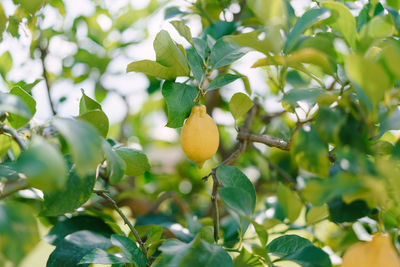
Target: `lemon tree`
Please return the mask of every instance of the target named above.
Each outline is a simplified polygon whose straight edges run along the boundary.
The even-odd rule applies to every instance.
[[[400,244],[400,88],[400,2],[396,0],[374,1],[217,0],[81,1],[78,6],[74,0],[4,0],[0,5],[0,266],[171,266],[213,267],[278,266],[328,267],[333,266],[400,266],[399,248]]]

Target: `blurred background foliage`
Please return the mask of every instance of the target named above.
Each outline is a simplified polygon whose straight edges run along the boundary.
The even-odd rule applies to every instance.
[[[236,266],[268,266],[268,252],[284,260],[275,262],[276,266],[293,266],[294,262],[304,266],[327,266],[340,264],[342,254],[352,244],[379,230],[390,232],[395,244],[399,248],[400,192],[399,172],[400,144],[395,130],[399,130],[399,112],[400,45],[398,39],[400,26],[399,1],[353,1],[223,0],[174,1],[160,0],[139,1],[111,0],[5,0],[0,3],[0,91],[0,112],[2,123],[0,145],[2,187],[24,189],[0,201],[0,213],[5,220],[0,220],[0,265],[44,266],[50,253],[47,266],[74,266],[84,258],[87,264],[93,262],[88,256],[95,248],[114,253],[124,251],[128,246],[122,235],[130,231],[104,199],[92,193],[93,188],[105,188],[130,219],[135,219],[135,227],[148,246],[148,256],[154,256],[159,267],[178,260],[168,249],[177,248],[190,259],[214,249],[221,260],[226,255],[213,245],[213,210],[210,199],[212,184],[202,180],[215,166],[232,155],[246,139],[249,145],[233,163],[238,169],[223,168],[218,177],[224,184],[223,174],[243,180],[239,168],[253,183],[257,201],[248,214],[234,205],[244,201],[242,196],[221,193],[220,209],[221,245],[229,252]],[[162,90],[163,84],[180,82],[194,89],[199,85],[209,90],[201,101],[218,124],[221,140],[217,155],[201,169],[184,157],[179,144],[179,129],[165,127],[170,118],[169,101]],[[192,74],[174,76],[175,66],[168,77],[154,77],[149,70],[139,72],[136,65],[126,68],[130,62],[154,58],[152,43],[161,29],[167,30],[188,62]],[[300,236],[311,240],[315,246],[325,249],[312,252],[328,261],[303,261],[306,256],[295,250],[299,259],[279,251],[279,245],[304,244]],[[254,111],[255,115],[246,132],[240,132],[246,116]],[[175,107],[182,121],[187,116],[181,111],[193,98]],[[17,129],[19,138],[30,144],[27,150],[12,137]],[[39,252],[33,250],[43,235],[51,247],[41,242]],[[283,234],[296,234],[278,242],[270,241]],[[284,142],[282,146],[269,144],[271,137]],[[20,183],[21,173],[29,180],[29,186]],[[107,163],[99,167],[104,153]],[[173,243],[172,236],[186,243]],[[200,261],[193,266],[205,266]]]

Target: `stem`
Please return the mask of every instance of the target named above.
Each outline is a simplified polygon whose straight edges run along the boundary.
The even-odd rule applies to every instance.
[[[103,198],[109,202],[113,207],[116,212],[117,210],[117,212],[128,226],[138,242],[141,249],[146,258],[147,258],[147,250],[145,246],[145,244],[140,237],[140,236],[134,227],[118,206],[116,202],[102,190],[94,190],[93,192],[99,196]]]
[[[55,114],[56,116],[56,111],[53,104],[51,97],[50,88],[51,88],[50,84],[47,70],[45,64],[45,59],[47,55],[47,47],[42,47],[44,46],[39,45],[39,48],[41,52],[41,57],[40,55],[43,72],[43,75],[45,82],[47,90],[47,95],[51,111],[54,117]]]
[[[19,136],[17,132],[17,131],[12,128],[11,128],[4,124],[0,125],[0,133],[6,133],[10,134],[13,139],[19,146],[21,150],[26,150],[27,148],[27,147],[24,141]]]
[[[215,243],[217,243],[219,238],[219,217],[218,198],[217,200],[218,192],[218,188],[220,184],[220,183],[217,178],[215,172],[212,173],[213,181],[213,186],[211,198],[213,207],[213,217],[214,235],[214,239]]]

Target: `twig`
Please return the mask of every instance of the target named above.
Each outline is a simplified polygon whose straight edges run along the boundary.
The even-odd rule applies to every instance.
[[[5,111],[4,113],[0,115],[0,121],[2,121],[6,119],[7,119],[8,115],[7,111],[6,113]]]
[[[47,47],[43,47],[42,43],[41,45],[40,43],[39,48],[41,53],[40,57],[43,71],[43,78],[44,78],[47,90],[47,95],[51,110],[52,114],[55,115],[56,115],[56,111],[53,104],[51,97],[51,92],[50,94],[51,87],[50,85],[48,73],[45,64],[45,59],[47,55]]]
[[[93,192],[99,196],[103,198],[109,202],[121,217],[128,226],[138,242],[141,249],[146,258],[147,258],[147,250],[145,246],[145,244],[140,237],[140,236],[134,227],[118,206],[116,202],[102,190],[94,190]]]
[[[21,149],[22,150],[26,150],[27,147],[25,143],[19,136],[16,130],[12,128],[11,128],[4,124],[1,124],[0,127],[0,133],[6,133],[10,134],[14,141],[18,144]]]
[[[239,133],[238,135],[238,139],[242,140],[246,140],[251,142],[262,143],[266,145],[271,147],[275,147],[284,150],[289,150],[289,146],[287,142],[285,140],[268,135],[263,135],[247,134]]]
[[[212,173],[213,181],[213,186],[211,199],[213,207],[213,217],[214,235],[214,239],[217,244],[219,237],[219,217],[218,200],[217,198],[218,194],[218,188],[220,183],[216,176],[216,172],[214,172]]]
[[[0,199],[6,198],[7,197],[20,190],[26,189],[30,187],[29,186],[26,181],[26,179],[20,179],[16,181],[11,183],[6,183],[1,190],[0,195]]]

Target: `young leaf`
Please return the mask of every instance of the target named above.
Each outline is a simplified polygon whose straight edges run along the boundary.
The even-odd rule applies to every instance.
[[[329,215],[329,211],[327,206],[325,205],[321,205],[323,206],[314,206],[306,213],[306,217],[307,225],[311,225],[320,221],[327,218]]]
[[[148,60],[137,61],[129,64],[127,68],[127,72],[133,71],[138,72],[142,72],[149,75],[168,80],[172,80],[179,76],[185,76],[189,75],[189,67],[186,60],[185,56],[182,52],[173,41],[167,31],[163,30],[157,34],[153,44],[156,55],[156,62]]]
[[[34,136],[30,145],[26,151],[23,151],[18,159],[17,164],[19,171],[26,175],[28,184],[34,187],[42,190],[46,192],[57,191],[63,189],[67,179],[67,166],[60,152],[52,145],[39,136]]]
[[[298,217],[299,216],[303,206],[301,201],[298,195],[283,184],[279,184],[277,191],[277,196],[279,201],[282,205],[287,217],[289,220],[289,222],[293,223]]]
[[[97,131],[94,127],[82,121],[63,118],[65,119],[58,118],[53,121],[53,124],[60,133],[66,140],[68,143],[72,157],[76,166],[77,174],[84,175],[91,173],[95,173],[97,166],[103,159],[102,140]]]
[[[209,91],[217,89],[222,87],[242,77],[242,76],[233,74],[223,73],[224,74],[219,74],[216,78],[212,80],[207,89]]]
[[[350,80],[352,82],[359,86],[367,96],[369,100],[376,104],[383,99],[385,92],[391,88],[391,84],[390,79],[388,74],[385,70],[382,65],[371,61],[358,54],[352,54],[346,57],[345,64],[345,69],[346,73]]]
[[[246,114],[253,106],[254,104],[252,101],[246,94],[242,93],[237,93],[232,96],[232,97],[229,103],[229,108],[232,114],[235,119],[236,120],[240,118]]]
[[[96,101],[85,94],[83,89],[81,89],[82,95],[79,106],[79,115],[81,115],[88,112],[88,111],[97,110],[102,110],[102,108],[100,104]]]
[[[76,118],[78,119],[89,123],[96,128],[99,132],[104,138],[107,137],[108,132],[109,128],[109,122],[108,118],[105,113],[101,110],[96,109],[98,110],[91,110],[84,113],[77,117]]]
[[[348,8],[343,4],[339,2],[329,1],[321,2],[321,6],[330,10],[331,10],[331,16],[325,20],[326,23],[339,32],[344,36],[344,38],[351,47],[355,46],[357,34],[356,27],[356,21],[354,17]]]
[[[25,102],[19,97],[15,95],[11,94],[3,93],[0,92],[0,112],[2,113],[6,112],[21,116],[27,119],[31,119],[32,115],[29,108]]]
[[[305,12],[302,17],[299,18],[294,26],[288,34],[284,50],[285,53],[289,53],[295,46],[301,35],[305,30],[313,25],[318,22],[327,18],[331,15],[330,10],[325,8],[314,8]]]
[[[182,21],[176,20],[170,22],[182,37],[183,37],[191,44],[193,44],[192,35],[189,27],[185,25]]]
[[[138,150],[126,147],[120,147],[115,150],[116,153],[125,161],[126,165],[126,174],[132,176],[136,176],[141,175],[145,172],[149,170],[150,170],[151,167],[149,163],[146,155],[142,152]]]
[[[162,94],[165,99],[167,103],[168,113],[168,122],[166,126],[172,128],[177,128],[182,126],[185,119],[190,113],[193,106],[195,105],[194,100],[197,94],[198,90],[191,86],[185,84],[166,81],[163,85],[162,90]]]
[[[1,61],[0,68],[0,75],[4,78],[5,78],[7,73],[11,70],[13,63],[13,61],[11,55],[9,51],[5,51],[0,57],[0,63]]]
[[[231,166],[221,166],[217,171],[217,177],[224,187],[220,189],[220,193],[222,198],[226,204],[236,211],[244,215],[250,216],[253,214],[256,202],[256,195],[254,186],[244,173],[235,167]]]
[[[36,112],[36,102],[33,97],[20,87],[16,86],[17,87],[13,87],[10,91],[10,94],[16,95],[17,96],[25,103],[29,110],[31,115],[29,118],[25,118],[25,117],[14,114],[10,114],[9,118],[8,116],[8,121],[10,122],[11,126],[17,129],[20,128],[28,123],[31,118],[33,117]]]
[[[214,69],[216,69],[230,64],[245,55],[247,52],[245,51],[239,46],[235,44],[230,42],[226,42],[222,39],[218,39],[212,48],[211,53],[211,64]]]

